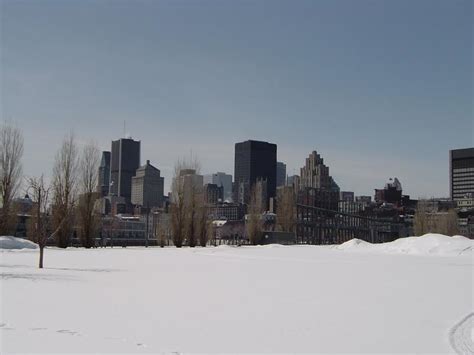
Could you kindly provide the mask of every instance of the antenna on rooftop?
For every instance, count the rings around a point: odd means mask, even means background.
[[[123,136],[125,139],[126,131],[126,122],[124,119],[123,124]]]

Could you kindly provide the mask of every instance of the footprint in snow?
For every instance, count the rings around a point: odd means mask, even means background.
[[[5,330],[14,330],[13,326],[12,328],[8,323],[0,323],[0,329]]]
[[[78,332],[70,330],[64,329],[60,330],[57,330],[58,333],[66,334],[74,336],[80,336],[80,334]]]

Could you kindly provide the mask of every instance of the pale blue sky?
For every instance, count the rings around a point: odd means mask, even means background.
[[[389,177],[398,176],[406,192],[414,196],[448,196],[448,149],[474,145],[473,110],[473,8],[471,0],[381,0],[245,1],[241,0],[111,1],[103,0],[1,1],[1,119],[12,119],[22,128],[26,139],[24,165],[26,174],[50,174],[54,155],[64,135],[72,129],[81,142],[94,138],[102,149],[110,149],[110,141],[123,136],[123,120],[127,121],[127,131],[142,142],[142,162],[148,159],[161,170],[168,187],[174,160],[192,151],[201,158],[204,172],[225,171],[233,174],[234,143],[251,138],[278,143],[278,158],[287,164],[289,173],[298,172],[309,152],[316,149],[324,158],[341,189],[373,195],[373,188],[382,187]]]

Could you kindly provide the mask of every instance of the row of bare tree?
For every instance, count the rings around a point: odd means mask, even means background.
[[[437,233],[451,236],[459,234],[458,217],[456,212],[453,208],[445,212],[436,212],[431,209],[429,201],[420,199],[417,204],[417,208],[414,217],[414,234],[418,236],[428,233]]]
[[[208,218],[208,209],[205,203],[203,187],[201,182],[196,178],[200,171],[200,162],[195,158],[189,160],[181,159],[175,164],[174,173],[172,184],[172,199],[170,212],[171,214],[171,230],[173,238],[173,243],[177,248],[182,247],[185,243],[191,247],[199,245],[205,248],[212,232],[211,222]],[[194,171],[193,175],[184,173],[190,170]]]
[[[0,235],[9,235],[14,234],[17,221],[17,214],[14,201],[22,185],[33,202],[33,207],[27,228],[28,237],[40,246],[40,267],[42,267],[43,249],[49,239],[54,238],[58,247],[67,247],[72,233],[73,225],[78,226],[80,238],[83,246],[88,248],[92,246],[99,221],[95,208],[97,196],[96,190],[100,155],[100,151],[94,142],[89,142],[80,149],[72,133],[65,137],[56,155],[50,184],[42,175],[38,177],[28,177],[23,184],[22,167],[21,160],[23,153],[24,139],[20,129],[9,123],[3,122],[0,127]]]
[[[185,244],[193,248],[198,244],[204,247],[211,238],[214,232],[208,217],[208,210],[205,203],[202,184],[195,179],[200,170],[200,162],[195,158],[190,160],[182,159],[177,162],[174,169],[174,175],[172,185],[172,198],[170,211],[171,225],[171,232],[173,239],[173,243],[177,248]],[[246,228],[246,233],[250,243],[255,245],[260,243],[264,226],[262,215],[265,207],[255,185],[251,188],[250,202],[247,209]],[[296,202],[293,188],[284,188],[279,191],[277,199],[277,224],[281,231],[294,232],[296,225]],[[157,234],[158,243],[162,245],[166,232],[165,228],[160,228]],[[187,174],[191,170],[194,174]]]
[[[0,124],[0,208],[0,235],[10,235],[16,226],[16,210],[13,202],[21,185],[22,171],[21,159],[23,154],[23,139],[22,132],[16,127],[5,122]]]

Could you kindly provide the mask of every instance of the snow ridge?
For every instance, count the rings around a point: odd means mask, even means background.
[[[456,236],[450,237],[445,235],[429,233],[419,237],[412,237],[400,238],[391,242],[376,244],[369,243],[359,239],[353,239],[336,247],[336,249],[354,252],[354,251],[399,254],[426,255],[449,256],[454,256],[471,253],[474,249],[474,241],[462,236]]]
[[[0,249],[37,249],[38,245],[34,243],[33,242],[22,238],[18,238],[11,236],[0,236]]]
[[[474,354],[474,344],[472,338],[474,335],[470,333],[474,331],[474,313],[471,313],[466,316],[451,329],[449,333],[449,338],[451,346],[457,354]]]

